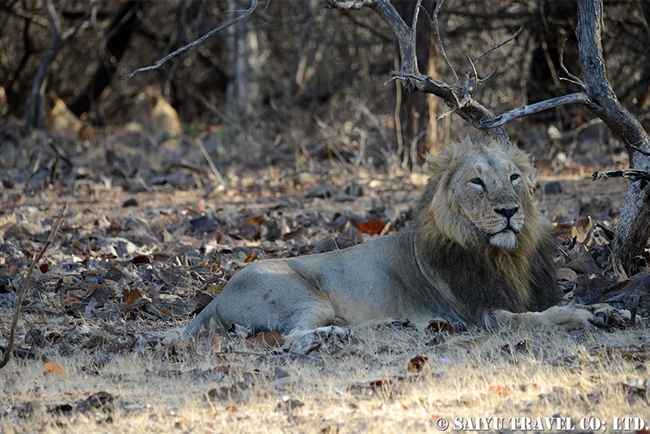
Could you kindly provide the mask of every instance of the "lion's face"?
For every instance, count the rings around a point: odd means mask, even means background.
[[[517,237],[523,228],[525,221],[524,199],[528,189],[524,180],[524,173],[502,152],[495,152],[488,154],[477,151],[472,151],[467,156],[467,160],[461,163],[456,172],[452,177],[450,186],[451,192],[457,199],[459,218],[465,219],[469,230],[476,230],[489,239],[489,244],[507,251],[512,251],[518,246]]]
[[[506,148],[494,141],[486,140],[467,140],[451,145],[437,156],[430,157],[429,164],[433,181],[430,188],[435,188],[429,206],[430,216],[436,220],[436,224],[442,232],[464,245],[475,244],[480,241],[508,252],[514,252],[519,244],[520,236],[527,223],[527,214],[533,210],[531,191],[536,173],[525,154],[512,145],[512,149]]]

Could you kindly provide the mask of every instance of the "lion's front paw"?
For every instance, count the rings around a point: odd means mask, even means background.
[[[561,327],[567,330],[571,330],[588,328],[593,319],[593,315],[591,313],[584,310],[576,309],[576,307],[571,305],[565,306],[554,306],[539,314],[543,318],[545,325]]]
[[[343,328],[336,326],[326,326],[310,330],[302,330],[294,331],[286,337],[288,341],[294,340],[291,344],[291,351],[299,354],[306,355],[320,348],[325,344],[339,342],[348,342],[352,336],[352,332],[348,329]]]
[[[612,328],[623,328],[629,325],[631,320],[631,315],[629,311],[617,309],[605,303],[599,303],[601,304],[587,305],[576,305],[578,309],[591,313],[591,319],[588,321],[593,325],[599,328],[609,329]]]

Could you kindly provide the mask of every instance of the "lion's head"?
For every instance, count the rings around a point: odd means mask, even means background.
[[[533,190],[537,175],[528,156],[514,145],[504,145],[491,138],[467,138],[443,148],[439,155],[427,156],[427,168],[430,174],[429,182],[420,203],[416,219],[416,231],[419,247],[432,268],[443,275],[458,296],[478,311],[491,305],[508,307],[511,311],[542,310],[554,304],[558,298],[553,259],[554,242],[550,234],[550,224],[533,204]]]
[[[427,157],[427,168],[431,175],[419,215],[419,223],[429,227],[435,225],[437,230],[465,247],[485,247],[489,245],[509,253],[515,252],[526,236],[537,237],[534,233],[538,228],[537,220],[541,217],[532,202],[532,193],[537,174],[527,155],[515,146],[505,146],[493,139],[481,139],[468,138],[443,148],[439,155]]]

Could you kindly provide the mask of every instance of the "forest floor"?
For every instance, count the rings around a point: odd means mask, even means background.
[[[607,301],[618,308],[636,308],[636,323],[620,330],[506,330],[488,333],[420,332],[400,322],[355,331],[348,342],[322,340],[308,347],[285,344],[268,336],[228,340],[213,336],[188,345],[179,340],[182,330],[236,272],[254,260],[316,253],[346,247],[408,227],[426,180],[424,176],[393,177],[343,163],[308,171],[289,166],[216,161],[228,185],[222,187],[193,143],[146,145],[124,137],[100,146],[59,148],[37,136],[26,142],[0,142],[0,344],[6,346],[17,297],[28,266],[44,244],[66,200],[70,200],[60,230],[33,273],[22,308],[12,360],[0,373],[0,433],[21,432],[402,432],[484,428],[490,418],[489,431],[561,431],[562,426],[577,431],[610,432],[618,426],[633,432],[650,432],[650,329],[648,318],[650,281],[647,271],[628,277],[603,268],[602,252],[611,237],[627,184],[623,179],[591,182],[592,167],[582,163],[557,171],[542,166],[537,194],[539,207],[556,223],[555,233],[564,256],[558,260],[558,278],[567,295],[586,303]]]

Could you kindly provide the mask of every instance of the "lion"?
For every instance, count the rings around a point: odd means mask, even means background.
[[[438,156],[427,155],[428,184],[416,211],[413,228],[375,239],[347,249],[301,257],[263,260],[252,263],[232,277],[223,290],[188,326],[184,334],[185,339],[196,338],[202,329],[213,329],[225,336],[238,325],[249,332],[278,331],[290,339],[315,331],[346,332],[342,327],[397,318],[406,319],[422,330],[434,319],[463,324],[467,328],[488,328],[501,326],[556,326],[567,329],[581,328],[599,324],[599,318],[589,310],[570,305],[558,306],[562,295],[557,283],[554,262],[555,242],[551,234],[551,224],[534,205],[533,196],[537,174],[527,154],[512,144],[504,145],[492,138],[468,138],[444,147]]]
[[[89,139],[90,125],[77,117],[68,107],[63,100],[60,99],[56,93],[49,91],[45,99],[46,112],[45,119],[45,125],[48,132],[60,135],[83,140]]]
[[[162,142],[167,138],[180,136],[182,129],[180,119],[177,112],[164,98],[160,91],[152,87],[147,87],[144,91],[139,94],[135,100],[132,115],[135,123],[140,125],[146,132],[154,137],[158,142]]]

